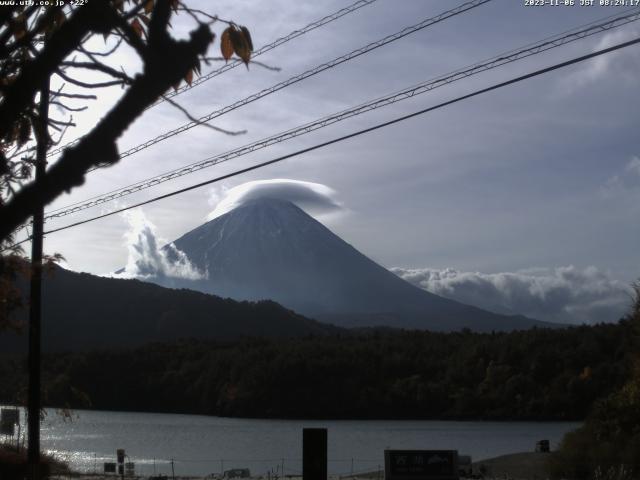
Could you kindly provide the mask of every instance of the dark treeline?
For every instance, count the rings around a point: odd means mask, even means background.
[[[190,290],[164,288],[154,284],[131,279],[127,280],[100,277],[53,267],[52,275],[45,275],[43,281],[43,294],[42,345],[44,350],[50,352],[103,349],[118,347],[135,348],[151,342],[171,342],[179,336],[227,341],[249,335],[264,337],[284,337],[331,334],[341,329],[303,317],[272,301],[242,302]],[[0,352],[26,352],[26,335],[19,336],[0,328]],[[13,320],[27,322],[28,310],[23,308],[14,313]],[[27,295],[28,283],[21,279],[15,285]]]
[[[511,333],[479,334],[466,331],[450,334],[409,331],[368,331],[355,335],[317,336],[295,339],[247,339],[231,343],[184,341],[168,344],[155,344],[135,349],[47,355],[43,363],[47,405],[116,410],[171,412],[245,417],[368,418],[548,419],[568,420],[583,419],[596,399],[607,395],[619,388],[628,377],[631,348],[630,323],[623,321],[617,324],[576,327],[558,330],[536,329]],[[0,364],[0,402],[11,403],[16,401],[17,386],[24,384],[24,360],[6,358]]]

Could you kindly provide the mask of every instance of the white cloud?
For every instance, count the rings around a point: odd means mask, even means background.
[[[592,266],[581,270],[573,266],[568,266],[552,269],[532,269],[508,273],[485,274],[477,272],[462,272],[451,269],[440,270],[427,268],[417,269],[392,268],[392,271],[407,281],[426,290],[458,301],[501,313],[520,314],[537,319],[556,322],[577,324],[616,321],[624,315],[630,306],[630,287],[621,282],[613,279],[607,274]]]
[[[640,182],[640,157],[636,156],[635,155],[625,167],[625,171],[632,175],[634,175],[637,177],[636,180],[639,184]]]
[[[569,92],[573,92],[582,87],[607,80],[607,83],[615,81],[616,86],[620,86],[621,82],[635,84],[637,68],[640,64],[640,56],[635,48],[627,48],[596,57],[586,62],[584,66],[565,76],[562,83],[565,90]],[[630,27],[626,29],[611,31],[604,35],[597,43],[592,51],[602,50],[635,38],[640,34],[640,30],[636,27]]]
[[[208,198],[207,202],[209,206],[215,208],[220,202],[227,194],[229,188],[224,185],[213,184],[209,189],[208,194]]]
[[[640,191],[640,157],[634,156],[625,166],[623,170],[613,175],[606,181],[601,190],[602,195],[606,197],[610,197],[623,193],[630,192],[636,190]]]
[[[193,266],[185,254],[172,244],[168,244],[164,249],[160,246],[164,241],[156,236],[156,228],[146,217],[141,209],[124,212],[123,216],[129,225],[129,229],[124,235],[128,251],[128,258],[126,266],[123,270],[110,276],[118,278],[158,279],[165,278],[172,278],[192,280],[199,280],[207,277],[207,272],[201,272]]]
[[[335,212],[344,208],[336,199],[336,192],[328,186],[322,184],[290,179],[270,179],[247,182],[222,192],[218,190],[211,192],[211,198],[221,197],[214,210],[207,216],[207,220],[211,220],[230,211],[248,201],[260,198],[272,198],[290,201],[309,213],[322,214]]]

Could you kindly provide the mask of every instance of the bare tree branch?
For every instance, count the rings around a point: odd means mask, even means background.
[[[55,92],[57,93],[52,93],[52,97],[74,98],[77,99],[86,99],[93,100],[97,99],[97,95],[87,94],[69,94],[61,92]]]
[[[51,75],[58,66],[81,42],[86,33],[93,31],[100,33],[108,33],[113,27],[119,16],[114,12],[108,0],[93,0],[82,7],[75,9],[73,15],[56,30],[49,38],[39,55],[34,59],[25,63],[16,81],[5,90],[0,108],[0,137],[4,137],[13,126],[13,121],[21,111],[31,104],[44,79]]]
[[[63,126],[67,127],[76,126],[76,124],[71,121],[62,121],[49,118],[48,121],[51,124]]]
[[[124,82],[129,83],[133,81],[133,79],[125,73],[117,70],[102,63],[94,59],[92,62],[80,62],[72,61],[62,62],[61,66],[76,68],[98,71],[119,79],[123,80]]]
[[[54,73],[70,83],[77,86],[88,89],[93,89],[102,88],[120,85],[127,83],[125,80],[116,80],[104,82],[94,83],[89,83],[80,81],[73,78],[69,76],[64,73],[60,69],[56,69]]]
[[[88,106],[76,107],[71,107],[62,103],[57,101],[51,100],[49,105],[54,105],[71,112],[78,112],[83,111],[88,109]]]
[[[247,130],[233,131],[228,130],[203,122],[198,119],[194,117],[183,107],[166,95],[162,95],[163,99],[179,110],[192,122],[196,123],[201,126],[207,127],[218,132],[226,134],[232,136],[242,135],[247,133]]]
[[[100,52],[90,51],[85,48],[81,44],[78,48],[81,52],[90,57],[92,56],[99,57],[107,57],[114,53],[121,45],[124,39],[120,37],[115,45],[110,49],[104,52]]]
[[[262,62],[254,60],[250,60],[249,63],[253,65],[256,65],[271,71],[275,71],[278,72],[282,70],[280,67],[271,66]],[[222,61],[227,61],[222,57],[206,57],[204,62],[215,61],[217,62]]]
[[[119,158],[115,142],[137,117],[173,85],[179,83],[189,71],[197,65],[199,56],[204,55],[214,36],[207,26],[201,25],[191,33],[190,40],[180,41],[173,40],[166,31],[170,13],[169,0],[157,0],[149,30],[149,43],[144,49],[144,71],[134,78],[133,82],[121,99],[93,129],[77,143],[64,150],[58,161],[49,168],[43,181],[36,184],[31,182],[16,192],[8,202],[0,207],[0,217],[4,220],[0,225],[0,238],[5,238],[27,219],[36,206],[48,204],[60,194],[83,183],[88,170],[94,167],[116,163]],[[2,104],[0,112],[9,110]],[[59,92],[57,96],[72,95]],[[82,35],[75,35],[79,42]]]

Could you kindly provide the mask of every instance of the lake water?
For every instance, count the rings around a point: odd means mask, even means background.
[[[336,475],[377,469],[384,464],[383,449],[457,449],[460,454],[470,454],[476,460],[504,454],[533,450],[537,440],[549,439],[553,448],[565,433],[577,427],[579,423],[559,422],[505,422],[358,420],[333,420],[325,421],[240,419],[187,415],[88,411],[74,411],[72,421],[67,421],[50,409],[42,427],[42,448],[69,462],[72,468],[85,472],[102,471],[104,461],[114,462],[116,448],[124,448],[138,474],[149,475],[154,473],[171,474],[171,460],[176,475],[206,475],[234,468],[250,468],[252,475],[274,473],[297,474],[301,472],[302,427],[328,427],[329,473]]]

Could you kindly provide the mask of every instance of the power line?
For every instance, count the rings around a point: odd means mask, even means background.
[[[255,151],[311,132],[346,119],[428,92],[434,89],[468,77],[566,44],[640,19],[640,10],[635,10],[634,13],[616,17],[605,22],[588,24],[585,28],[579,27],[566,34],[560,34],[529,45],[523,48],[510,51],[485,61],[466,67],[394,93],[320,119],[315,121],[218,155],[203,160],[127,186],[122,188],[53,210],[46,215],[45,219],[58,218],[120,198],[194,172],[247,154]]]
[[[343,16],[353,12],[365,6],[369,5],[378,0],[359,0],[353,4],[334,13],[326,16],[319,20],[311,23],[299,30],[295,30],[287,35],[278,39],[273,42],[262,47],[251,55],[252,59],[263,54],[308,32],[325,25]],[[191,85],[185,85],[176,90],[165,95],[165,97],[174,97],[199,85],[225,72],[243,64],[241,60],[237,59],[216,70],[194,80]],[[162,97],[153,106],[166,101]]]
[[[325,142],[242,169],[162,195],[147,200],[133,205],[47,231],[45,235],[54,233],[91,222],[164,199],[174,196],[208,185],[277,163],[296,156],[306,153],[362,135],[459,102],[501,88],[568,66],[636,44],[640,43],[640,37],[625,42],[556,64],[473,92],[416,112],[393,119]],[[28,241],[30,237],[4,249],[9,249]]]
[[[251,54],[253,59],[288,42],[311,31],[330,23],[348,14],[356,11],[363,7],[372,4],[378,0],[359,0],[354,3],[309,24],[300,29],[291,32],[262,47]],[[191,85],[185,85],[174,91],[168,93],[147,108],[148,109],[164,102],[166,98],[174,97],[244,63],[240,60],[236,59],[227,63],[223,66],[215,70],[197,78],[192,81]],[[60,147],[50,150],[47,155],[49,157],[57,154],[61,152],[65,149],[79,142],[83,138],[81,137]]]
[[[199,118],[195,121],[191,121],[177,128],[164,133],[118,154],[120,160],[193,128],[283,89],[346,62],[421,30],[489,2],[492,0],[471,0],[451,9],[387,36],[320,65],[293,76],[288,79],[276,84]],[[89,172],[99,169],[101,167],[92,167]]]
[[[380,47],[467,11],[489,2],[490,0],[472,0],[459,6],[432,17],[371,43],[350,52],[299,74],[293,76],[268,88],[262,90],[234,103],[217,110],[188,123],[120,153],[119,158],[121,159],[134,154],[151,146],[200,125],[285,88],[372,51]]]

